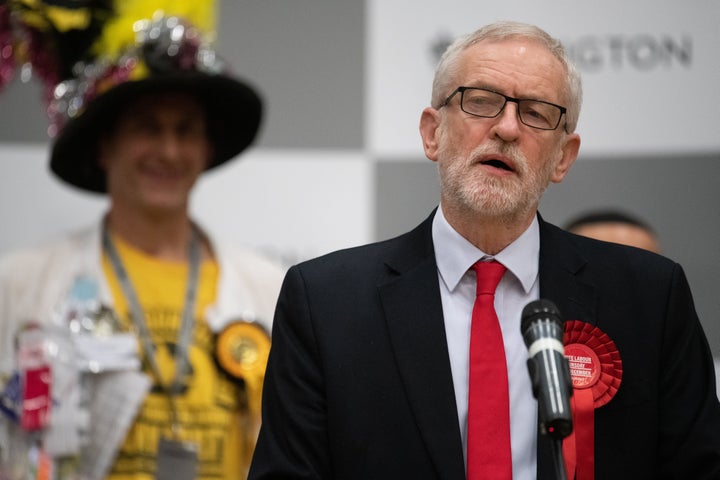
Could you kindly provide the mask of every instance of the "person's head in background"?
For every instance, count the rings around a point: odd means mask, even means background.
[[[618,210],[599,210],[580,215],[566,224],[565,229],[579,235],[605,241],[637,247],[657,253],[661,253],[661,246],[656,233],[652,227],[643,221],[633,216]]]

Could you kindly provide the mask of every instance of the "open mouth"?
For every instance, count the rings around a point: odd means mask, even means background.
[[[487,165],[500,169],[508,171],[514,171],[507,164],[500,160],[495,159],[491,159],[491,160],[482,161],[481,164],[486,165]]]

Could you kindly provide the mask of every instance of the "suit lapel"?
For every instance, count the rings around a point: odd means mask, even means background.
[[[588,261],[576,250],[575,245],[571,242],[567,233],[552,225],[548,224],[541,220],[540,225],[541,246],[540,251],[540,297],[554,302],[560,311],[564,320],[580,320],[595,324],[596,308],[596,295],[594,286],[584,281],[581,276],[581,272]]]
[[[556,304],[564,320],[580,320],[594,324],[596,323],[596,300],[595,287],[581,280],[580,274],[587,262],[569,239],[568,234],[554,226],[546,223],[540,218],[540,238],[541,242],[539,266],[540,282],[540,298],[549,300]],[[554,456],[549,438],[539,435],[538,442],[538,480],[549,480],[558,478],[554,466]]]
[[[388,259],[387,264],[390,271],[389,279],[378,286],[395,357],[409,403],[416,419],[417,425],[440,478],[452,480],[464,480],[465,473],[460,434],[438,282],[438,276],[431,236],[432,216],[404,239],[398,254]]]

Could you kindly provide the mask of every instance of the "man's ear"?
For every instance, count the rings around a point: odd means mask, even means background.
[[[437,161],[438,139],[441,118],[440,117],[440,112],[432,107],[427,107],[422,111],[419,128],[422,139],[423,146],[426,157],[433,161]]]
[[[570,134],[566,134],[563,140],[563,145],[558,153],[559,157],[552,174],[550,180],[555,183],[559,183],[562,182],[576,159],[579,151],[581,141],[579,135],[575,133]]]

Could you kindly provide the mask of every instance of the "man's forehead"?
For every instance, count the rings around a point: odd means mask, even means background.
[[[461,54],[467,59],[476,59],[480,60],[485,59],[500,58],[507,59],[516,58],[524,60],[542,57],[542,61],[548,61],[553,58],[560,66],[560,62],[545,44],[536,39],[522,36],[512,36],[503,38],[490,38],[481,40],[470,45]]]
[[[473,86],[498,87],[500,85],[483,84],[484,81],[495,80],[504,83],[526,83],[527,88],[547,93],[546,90],[555,91],[559,85],[563,85],[565,69],[559,59],[543,44],[535,40],[522,37],[513,37],[506,39],[487,39],[470,46],[462,52],[461,64],[456,73],[458,76],[457,80],[461,83]],[[473,85],[473,81],[481,83]]]

